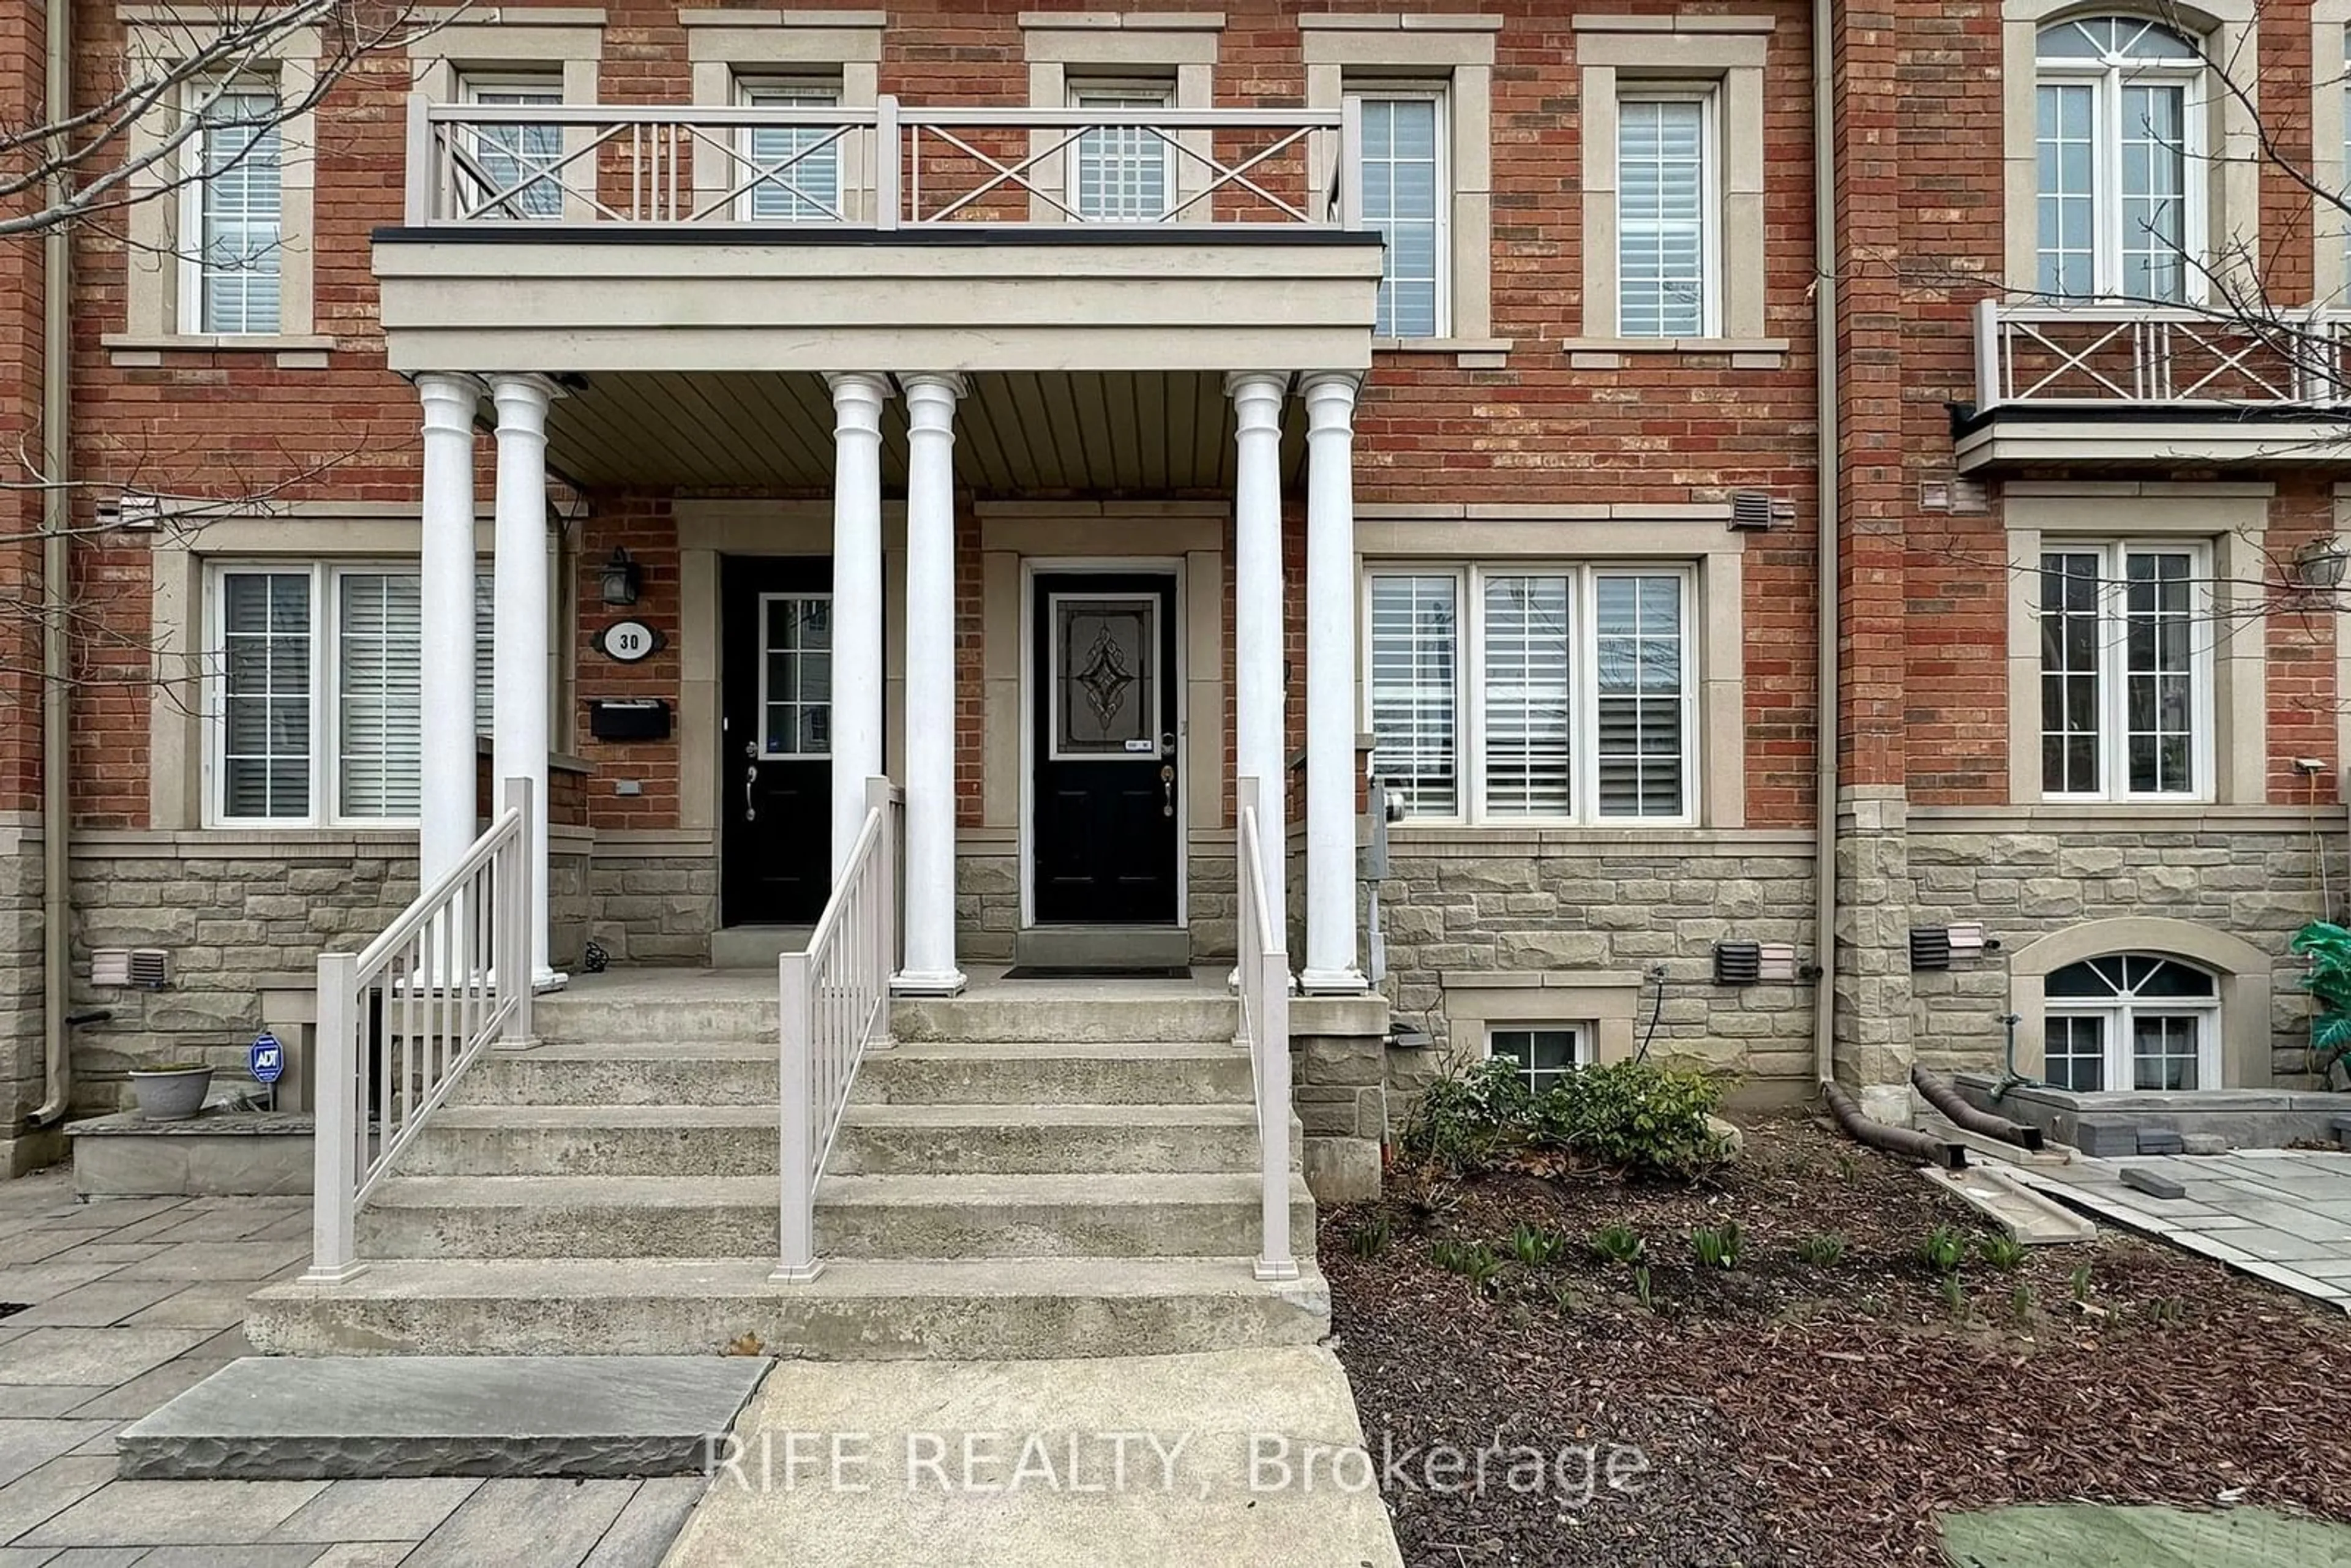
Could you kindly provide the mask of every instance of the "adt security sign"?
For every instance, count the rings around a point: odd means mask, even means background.
[[[272,1032],[263,1031],[249,1048],[248,1057],[251,1076],[263,1086],[274,1086],[282,1075],[285,1066],[283,1045]]]

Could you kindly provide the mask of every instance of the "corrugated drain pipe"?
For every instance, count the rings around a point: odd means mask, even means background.
[[[1817,442],[1817,542],[1816,864],[1814,1040],[1816,1077],[1823,1086],[1834,1083],[1834,1057],[1836,894],[1835,871],[1839,737],[1839,573],[1838,514],[1840,502],[1837,335],[1838,290],[1834,110],[1833,0],[1813,0],[1813,43],[1816,276],[1813,289],[1816,336]]]
[[[2043,1135],[2040,1128],[2028,1126],[1982,1110],[1964,1099],[1951,1084],[1923,1067],[1914,1064],[1911,1070],[1911,1083],[1942,1115],[1959,1128],[2038,1153],[2043,1146]]]
[[[70,256],[68,229],[62,222],[52,225],[43,235],[42,794],[45,1101],[31,1117],[34,1126],[47,1126],[64,1118],[70,1101],[69,1025],[68,768],[70,669],[67,628],[69,586]],[[61,125],[70,114],[72,0],[47,0],[45,10],[45,117],[50,126]],[[56,168],[47,190],[51,202],[61,202],[68,185],[61,147],[53,142],[43,150]]]
[[[1833,1114],[1845,1133],[1858,1142],[1887,1152],[1958,1170],[1966,1168],[1966,1150],[1964,1145],[1948,1143],[1914,1129],[1888,1125],[1864,1113],[1842,1086],[1831,1079],[1823,1082],[1823,1090]]]

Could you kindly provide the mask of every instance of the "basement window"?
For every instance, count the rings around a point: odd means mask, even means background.
[[[1561,1085],[1577,1068],[1588,1064],[1587,1030],[1578,1026],[1533,1024],[1489,1028],[1487,1036],[1488,1057],[1516,1061],[1522,1079],[1538,1094]]]
[[[2175,1092],[2220,1085],[2218,983],[2210,972],[2166,956],[2130,954],[2085,960],[2054,971],[2045,979],[2044,1077],[2054,1087],[2079,1092],[2112,1089]]]

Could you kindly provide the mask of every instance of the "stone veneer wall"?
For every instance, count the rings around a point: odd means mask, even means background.
[[[53,1155],[53,1139],[23,1135],[27,1117],[42,1104],[46,1087],[43,1015],[42,862],[38,829],[15,821],[0,825],[0,1181],[23,1173]]]
[[[1014,936],[1019,925],[1020,885],[1017,842],[1002,830],[964,828],[958,834],[956,913],[958,962],[1007,963],[1012,958]],[[1235,870],[1231,832],[1196,832],[1188,844],[1186,915],[1195,962],[1229,961],[1235,951]]]
[[[2157,915],[2199,924],[2251,943],[2274,956],[2270,1027],[2273,1070],[2281,1084],[2305,1082],[2308,1005],[2293,979],[2299,967],[2286,946],[2294,930],[2321,915],[2340,918],[2345,892],[2341,808],[2332,806],[2318,820],[2333,910],[2322,897],[2312,828],[2292,811],[2271,812],[2272,825],[2211,821],[2206,831],[2040,831],[2026,821],[2011,831],[1948,831],[1911,819],[1908,856],[1921,925],[1980,919],[2003,952],[1912,977],[1918,1060],[1935,1069],[1997,1070],[2001,1061],[2010,991],[2006,956],[2038,936],[2104,918]]]
[[[1666,966],[1666,988],[1650,1055],[1740,1070],[1756,1088],[1810,1082],[1813,997],[1806,982],[1729,988],[1712,983],[1712,944],[1724,938],[1794,943],[1800,967],[1814,961],[1812,836],[1802,831],[1664,830],[1647,832],[1397,827],[1391,831],[1390,876],[1380,887],[1389,975],[1385,984],[1397,1024],[1425,1026],[1438,1040],[1436,1053],[1416,1053],[1416,1069],[1393,1062],[1402,1089],[1458,1051],[1481,1050],[1481,1041],[1452,1041],[1447,1004],[1448,986],[1501,976],[1547,977],[1560,982],[1557,1022],[1583,1021],[1573,983],[1578,977],[1634,980],[1655,964]],[[1646,1029],[1650,998],[1642,997],[1637,1025]]]
[[[613,965],[705,966],[709,960],[710,935],[718,923],[719,866],[712,854],[647,852],[600,844],[584,872],[584,935],[605,948]]]

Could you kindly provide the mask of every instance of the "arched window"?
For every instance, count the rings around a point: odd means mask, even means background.
[[[2211,973],[2172,957],[2127,953],[2080,961],[2048,974],[2044,985],[2046,1081],[2058,1087],[2076,1091],[2119,1089],[2177,1091],[2220,1086],[2218,984]]]
[[[2202,246],[2202,207],[2195,187],[2203,63],[2199,49],[2181,34],[2140,16],[2095,16],[2066,20],[2038,33],[2036,82],[2038,188],[2038,290],[2047,295],[2180,302],[2189,298]]]

